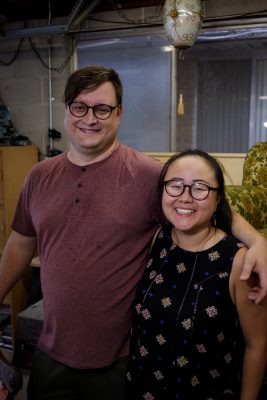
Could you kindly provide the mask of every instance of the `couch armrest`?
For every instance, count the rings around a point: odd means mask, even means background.
[[[242,185],[240,186],[234,185],[226,186],[226,197],[230,204],[232,208],[242,216],[253,226],[257,229],[263,229],[267,228],[267,187],[249,186]]]

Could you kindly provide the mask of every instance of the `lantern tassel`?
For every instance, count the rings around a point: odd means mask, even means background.
[[[180,94],[179,96],[178,111],[178,115],[182,115],[180,116],[184,115],[184,107],[183,98],[183,94]]]

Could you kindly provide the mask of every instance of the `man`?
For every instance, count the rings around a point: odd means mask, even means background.
[[[118,143],[117,134],[122,112],[122,86],[119,76],[114,70],[97,66],[88,66],[73,73],[67,83],[64,96],[66,110],[64,123],[70,142],[68,152],[41,162],[34,166],[25,184],[20,197],[12,226],[13,230],[5,248],[0,267],[0,301],[23,274],[37,249],[41,264],[41,274],[45,319],[32,367],[28,390],[29,400],[82,400],[124,400],[124,376],[128,352],[128,344],[131,325],[131,305],[136,285],[143,271],[150,243],[157,226],[163,221],[157,195],[158,178],[161,171],[161,164],[132,149]],[[261,259],[267,260],[266,242],[242,217],[236,217],[233,228],[236,236],[252,248],[248,251],[250,255],[244,277],[248,276],[257,254],[261,254],[254,267],[262,274],[262,292],[251,295],[260,301],[267,292],[267,269]]]

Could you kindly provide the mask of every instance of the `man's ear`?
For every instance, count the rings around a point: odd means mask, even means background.
[[[122,113],[122,104],[119,104],[117,108],[117,116],[120,117]]]

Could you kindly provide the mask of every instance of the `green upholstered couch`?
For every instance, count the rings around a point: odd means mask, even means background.
[[[267,238],[267,142],[257,142],[248,152],[244,164],[242,185],[232,185],[226,186],[226,195],[229,202],[233,209],[241,215]]]

